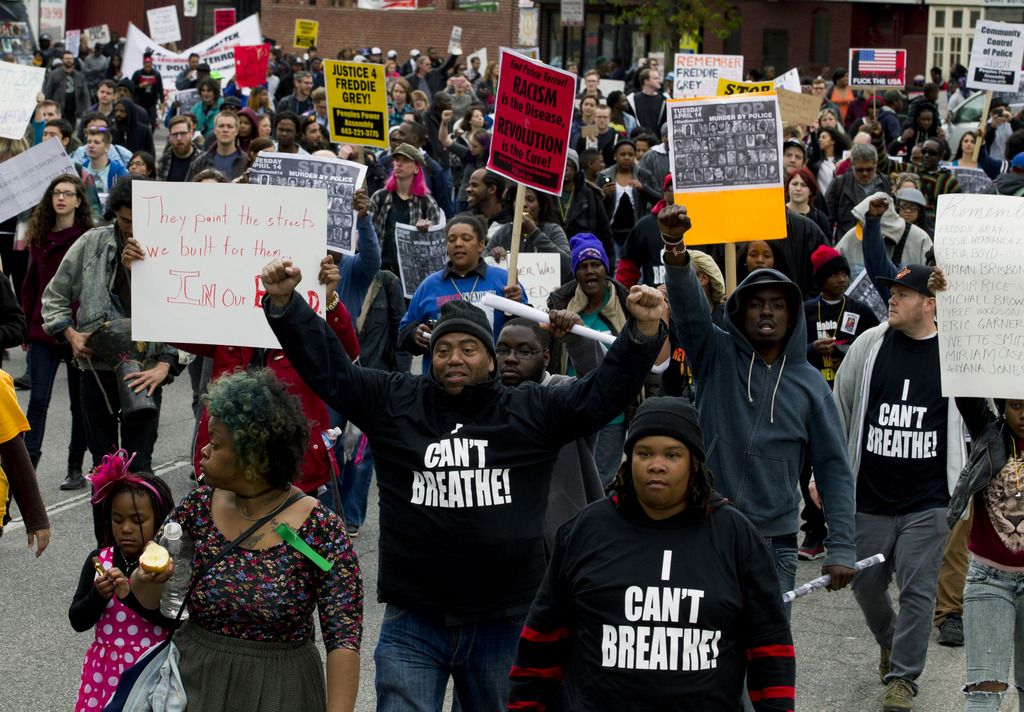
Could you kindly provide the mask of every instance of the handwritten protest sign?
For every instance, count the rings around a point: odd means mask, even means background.
[[[999,91],[1015,91],[1021,80],[1021,68],[1024,61],[1024,25],[981,20],[976,23],[974,39],[971,49],[967,81],[968,89]]]
[[[669,153],[677,204],[685,204],[694,226],[686,235],[687,244],[729,243],[755,239],[785,238],[786,232],[781,162],[781,123],[776,95],[749,95],[668,101]]]
[[[367,167],[353,162],[318,156],[298,156],[293,154],[262,152],[256,158],[250,170],[250,184],[316,188],[327,190],[328,195],[327,234],[327,245],[329,249],[350,255],[355,254],[357,237],[353,212],[353,195],[363,181]]]
[[[7,160],[0,164],[0,222],[27,210],[33,208],[38,204],[51,180],[61,174],[77,175],[62,145],[57,140],[46,140],[24,152]]]
[[[153,40],[161,44],[169,42],[176,42],[181,40],[181,34],[178,19],[176,6],[172,5],[147,10],[147,19],[151,36]]]
[[[38,0],[39,22],[38,29],[40,33],[46,33],[59,38],[65,34],[65,25],[67,13],[66,0]]]
[[[792,92],[782,88],[777,88],[777,93],[780,112],[784,122],[793,123],[805,126],[816,123],[821,106],[821,99],[810,94]]]
[[[717,81],[716,96],[728,96],[742,94],[773,93],[776,91],[775,83],[771,81],[765,82],[743,82],[721,78]]]
[[[251,88],[265,84],[267,77],[267,67],[270,55],[271,45],[265,44],[253,46],[245,46],[241,45],[234,47],[235,65],[235,81],[237,86],[241,88]]]
[[[324,66],[328,108],[328,125],[331,141],[387,148],[389,144],[387,135],[388,117],[386,76],[382,64],[347,62],[326,60]]]
[[[319,22],[314,20],[296,19],[295,22],[293,45],[298,48],[308,48],[317,45]]]
[[[936,294],[942,390],[944,396],[1024,398],[1024,240],[1019,227],[1024,219],[1024,200],[1012,196],[947,194],[938,196],[935,241],[936,260],[943,268],[949,283],[949,290]]]
[[[503,48],[500,59],[500,77],[495,106],[495,116],[488,169],[516,182],[547,193],[561,195],[575,95],[576,79],[574,75],[528,58],[521,54]]]
[[[132,309],[148,318],[133,320],[133,339],[142,340],[279,348],[261,308],[262,286],[258,276],[264,266],[275,258],[291,259],[302,271],[304,277],[297,290],[322,317],[326,305],[325,288],[317,282],[320,262],[326,253],[327,197],[326,190],[231,184],[218,185],[216,191],[203,184],[152,182],[138,185],[133,192],[133,232],[145,251],[145,259],[132,265]]]
[[[799,93],[802,91],[799,73],[795,67],[773,79],[776,89],[785,89],[789,91]]]
[[[906,83],[906,49],[872,49],[854,48],[849,50],[849,61],[848,76],[849,84],[854,87],[904,87]]]
[[[36,96],[41,91],[46,73],[45,69],[6,62],[0,62],[0,136],[12,139],[19,139],[24,137],[27,126],[33,115],[36,105]]]
[[[110,42],[109,26],[105,24],[86,28],[85,32],[89,48],[94,47],[98,44],[106,44]]]
[[[443,225],[432,226],[426,233],[411,225],[399,223],[395,227],[395,234],[397,249],[399,270],[404,296],[409,299],[426,278],[443,267],[448,258]]]
[[[546,312],[548,296],[561,285],[561,271],[560,258],[557,253],[537,253],[519,252],[516,270],[519,283],[526,294],[528,303],[536,308]],[[494,264],[503,268],[508,269],[508,261],[498,262],[489,256],[484,260],[489,264]]]
[[[65,45],[66,51],[71,53],[73,56],[78,57],[80,53],[82,30],[68,30],[65,35]]]
[[[194,52],[200,55],[200,61],[210,66],[212,71],[220,73],[223,83],[228,82],[235,74],[235,61],[233,48],[237,45],[257,45],[263,43],[258,15],[252,15],[244,20],[195,45],[180,52],[174,52],[167,50],[133,24],[129,22],[123,56],[123,71],[126,76],[130,76],[138,69],[142,69],[143,53],[152,51],[153,67],[161,76],[167,94],[173,91],[178,73],[188,67],[188,55]]]
[[[723,78],[738,81],[743,80],[743,55],[721,55],[680,53],[675,55],[674,90],[673,94],[675,98],[712,96],[716,94],[718,79]]]
[[[236,15],[236,10],[233,8],[218,8],[214,10],[214,33],[218,34],[223,31],[228,29],[237,22]]]

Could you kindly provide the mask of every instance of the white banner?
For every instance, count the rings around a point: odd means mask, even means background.
[[[159,8],[149,9],[146,14],[151,38],[161,44],[168,42],[177,42],[181,40],[181,34],[178,19],[176,6],[172,5]]]
[[[0,164],[0,222],[37,205],[51,180],[61,174],[77,175],[61,143],[56,140],[47,140]]]
[[[148,50],[153,52],[154,68],[161,74],[166,94],[174,90],[177,74],[188,65],[188,55],[194,52],[200,55],[201,61],[209,65],[212,71],[220,72],[224,85],[235,75],[235,65],[233,47],[237,45],[257,45],[263,41],[257,14],[254,14],[208,39],[178,53],[169,51],[162,47],[133,24],[129,23],[123,57],[123,74],[129,77],[137,70],[142,68],[143,54]]]
[[[319,264],[326,254],[327,194],[325,190],[233,184],[218,185],[214,191],[204,184],[148,182],[137,184],[133,193],[133,230],[147,257],[133,265],[132,291],[133,339],[142,340],[280,348],[260,307],[262,286],[258,277],[263,267],[275,258],[291,259],[302,271],[303,279],[296,291],[323,317],[326,304],[325,286],[318,284]]]
[[[15,139],[23,138],[28,124],[31,119],[36,106],[36,96],[41,92],[45,75],[45,69],[0,61],[0,137]]]
[[[949,285],[948,290],[937,294],[937,309],[942,391],[943,396],[1024,398],[1024,237],[1019,229],[1024,219],[1024,200],[1013,196],[946,194],[938,197],[935,236],[936,262],[944,269]]]

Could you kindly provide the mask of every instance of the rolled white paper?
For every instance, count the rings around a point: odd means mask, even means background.
[[[787,603],[814,591],[828,586],[831,582],[831,576],[827,574],[810,581],[794,589],[783,594],[783,602]],[[879,553],[871,557],[856,562],[854,566],[858,571],[884,562],[885,558],[883,554]]]

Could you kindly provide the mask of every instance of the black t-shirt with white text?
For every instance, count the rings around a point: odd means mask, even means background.
[[[808,361],[821,371],[831,388],[846,350],[854,340],[867,330],[878,325],[878,321],[871,309],[863,303],[847,296],[835,302],[829,302],[820,295],[804,303],[808,344],[820,339],[835,338],[837,349],[833,354],[826,356],[815,352],[812,348],[808,348]]]
[[[941,396],[938,335],[917,341],[894,329],[885,334],[873,367],[861,440],[861,459],[857,484],[857,508],[859,512],[882,515],[899,515],[947,506],[949,501],[946,470],[948,399]]]

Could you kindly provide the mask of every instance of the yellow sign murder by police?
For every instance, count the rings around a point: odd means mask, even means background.
[[[327,96],[330,138],[332,142],[387,148],[388,116],[386,82],[383,65],[368,63],[346,62],[328,60],[324,62],[325,81]]]
[[[293,46],[299,48],[308,48],[317,45],[319,22],[314,20],[296,19],[295,24]]]

